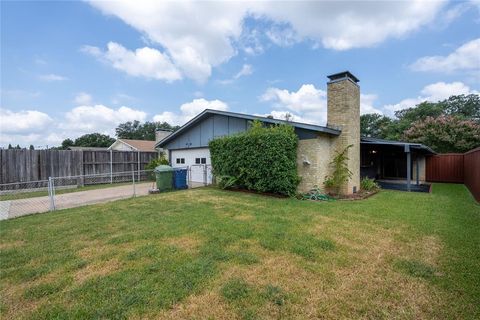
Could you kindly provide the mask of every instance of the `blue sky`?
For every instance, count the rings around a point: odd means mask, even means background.
[[[478,93],[480,86],[480,7],[479,1],[347,2],[246,2],[141,2],[89,2],[1,1],[1,100],[0,145],[16,144],[41,146],[58,144],[67,137],[74,138],[88,132],[100,132],[113,135],[117,123],[137,119],[143,121],[167,121],[177,125],[183,123],[205,108],[211,108],[256,114],[270,114],[281,118],[287,112],[293,115],[295,120],[325,124],[326,114],[326,75],[348,69],[360,79],[362,98],[362,113],[377,112],[393,116],[393,111],[412,106],[424,100],[436,101],[454,94]]]

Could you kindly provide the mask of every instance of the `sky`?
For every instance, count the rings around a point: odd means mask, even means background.
[[[14,145],[43,147],[59,145],[64,138],[75,138],[86,133],[98,132],[114,136],[117,124],[129,121],[166,121],[174,125],[181,125],[206,108],[283,118],[289,112],[295,121],[326,125],[326,91],[327,75],[348,70],[360,79],[362,114],[376,112],[392,117],[395,111],[414,106],[421,101],[438,101],[456,94],[480,93],[480,1],[298,1],[292,2],[246,1],[242,2],[142,1],[95,1],[1,1],[1,23],[0,146]]]

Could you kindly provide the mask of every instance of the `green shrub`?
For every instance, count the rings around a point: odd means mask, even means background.
[[[370,191],[375,191],[381,188],[380,187],[377,183],[376,183],[374,179],[371,179],[366,177],[361,180],[361,190]]]
[[[222,187],[238,187],[260,192],[269,192],[294,196],[299,182],[296,163],[298,139],[292,126],[284,125],[265,127],[258,121],[254,121],[252,126],[248,131],[235,135],[214,139],[209,144],[212,162],[215,176],[219,178]]]
[[[152,170],[156,168],[157,166],[162,165],[169,165],[169,163],[167,159],[163,156],[159,156],[158,158],[155,158],[150,161],[145,167],[146,170]]]
[[[348,168],[347,162],[349,159],[347,156],[348,149],[352,147],[352,145],[348,145],[342,152],[337,152],[337,154],[334,158],[330,164],[333,169],[333,173],[329,176],[327,176],[324,182],[325,187],[332,190],[335,194],[339,194],[341,187],[352,177],[352,172]]]

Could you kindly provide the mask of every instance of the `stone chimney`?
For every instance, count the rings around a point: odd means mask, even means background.
[[[327,126],[337,128],[342,131],[340,135],[332,140],[333,153],[330,154],[333,159],[337,152],[342,152],[348,145],[352,145],[348,152],[348,168],[353,173],[352,177],[340,191],[344,194],[350,194],[359,191],[360,185],[360,88],[358,84],[359,80],[348,71],[327,76],[330,80],[327,84]]]
[[[170,130],[158,129],[156,129],[155,134],[155,142],[157,143],[172,133]]]

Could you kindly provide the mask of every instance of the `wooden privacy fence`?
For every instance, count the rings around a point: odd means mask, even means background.
[[[464,183],[478,202],[480,202],[480,147],[463,154],[441,154],[433,156],[427,158],[426,165],[426,180],[432,182]]]
[[[479,147],[464,154],[464,183],[469,189],[477,201],[480,202],[480,147]]]
[[[457,153],[452,153],[446,154],[435,155],[427,158],[426,167],[426,180],[432,182],[441,182],[460,183],[464,183],[464,155]]]
[[[136,171],[145,169],[145,165],[159,155],[155,152],[105,151],[81,151],[59,150],[22,150],[11,149],[7,150],[0,150],[0,161],[1,165],[0,174],[0,184],[31,181],[46,180],[50,177],[59,177],[100,174],[130,171],[134,170]]]

